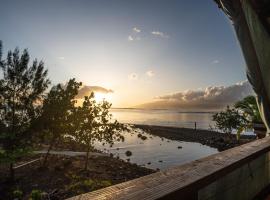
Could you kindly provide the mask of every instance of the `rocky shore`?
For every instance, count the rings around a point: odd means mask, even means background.
[[[135,128],[139,128],[150,134],[161,137],[173,140],[176,140],[190,142],[197,142],[211,147],[216,148],[220,151],[223,151],[240,145],[254,140],[256,139],[255,136],[247,135],[241,135],[241,137],[240,141],[237,141],[235,135],[230,135],[218,132],[207,130],[198,130],[185,128],[169,127],[160,126],[146,125],[134,125]]]
[[[41,167],[41,162],[36,162],[30,165],[19,168],[15,170],[16,178],[16,183],[12,188],[7,181],[7,172],[1,167],[0,174],[0,200],[5,200],[12,199],[12,192],[14,195],[14,191],[20,191],[24,200],[30,199],[30,194],[34,191],[42,195],[42,199],[60,200],[80,194],[92,191],[115,184],[123,182],[153,173],[155,170],[146,168],[115,158],[108,156],[91,156],[89,159],[89,166],[88,170],[84,170],[84,157],[80,156],[51,155],[49,162],[47,167]],[[40,155],[35,155],[30,158],[27,158],[28,161],[40,157]]]

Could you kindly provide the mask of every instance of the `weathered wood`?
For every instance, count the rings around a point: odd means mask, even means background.
[[[146,176],[126,182],[85,194],[70,198],[67,200],[100,200],[106,199],[129,200],[138,200],[145,199],[143,200],[166,199],[181,199],[197,199],[198,190],[247,163],[257,158],[270,150],[270,137],[268,137],[263,139],[259,140],[215,154],[202,159],[196,160],[192,162],[166,170],[162,171]]]
[[[33,163],[41,160],[41,158],[37,158],[39,159],[35,159],[31,161],[27,162],[17,166],[13,167],[13,169],[17,169],[22,167]]]

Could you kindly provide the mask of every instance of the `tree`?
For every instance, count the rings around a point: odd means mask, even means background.
[[[232,130],[235,129],[237,130],[243,127],[245,127],[248,122],[247,119],[240,114],[239,111],[234,108],[231,109],[228,105],[225,111],[222,111],[213,115],[213,121],[214,121],[217,128],[223,132],[228,134],[232,133]]]
[[[0,80],[0,129],[0,139],[3,150],[0,153],[0,160],[8,163],[10,167],[10,177],[13,181],[14,175],[13,165],[16,159],[26,154],[31,146],[33,133],[31,130],[31,124],[40,116],[41,112],[42,100],[43,100],[45,91],[50,83],[49,79],[47,79],[47,70],[44,69],[44,64],[42,61],[38,62],[36,58],[30,66],[30,58],[27,50],[25,49],[21,54],[17,47],[13,52],[9,51],[5,60],[2,60],[2,43],[0,43],[0,68],[2,72],[2,76]]]
[[[50,152],[53,147],[62,139],[64,135],[70,133],[70,117],[75,108],[76,101],[74,97],[78,94],[78,90],[81,85],[81,83],[76,82],[75,79],[70,79],[66,86],[59,84],[51,88],[51,89],[44,101],[42,115],[39,120],[40,122],[40,128],[45,134],[45,136],[49,142],[49,147],[46,155],[44,159],[44,165],[45,167]]]
[[[261,118],[257,103],[255,96],[248,96],[241,100],[235,103],[234,107],[241,112],[246,119],[250,121],[251,124],[256,122],[263,123]]]
[[[121,133],[122,130],[126,130],[124,126],[116,121],[112,121],[112,116],[109,112],[109,109],[112,105],[104,100],[100,103],[97,103],[94,99],[94,92],[89,96],[85,96],[84,100],[81,106],[76,107],[73,113],[71,121],[72,121],[72,126],[71,133],[74,137],[76,141],[82,144],[86,145],[87,150],[85,160],[85,170],[88,166],[89,153],[93,148],[94,142],[98,141],[101,142],[108,143],[112,145],[115,141],[124,141],[124,137]]]

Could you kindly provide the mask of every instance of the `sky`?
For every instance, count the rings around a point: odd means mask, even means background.
[[[113,107],[129,107],[155,101],[163,96],[190,91],[205,91],[210,87],[228,87],[239,84],[246,80],[245,69],[245,63],[232,27],[231,23],[212,0],[93,0],[23,0],[0,0],[0,38],[3,42],[4,52],[17,47],[21,49],[27,48],[32,58],[43,60],[49,71],[49,76],[53,84],[64,83],[69,79],[74,77],[85,85],[85,89],[96,89],[113,103]]]

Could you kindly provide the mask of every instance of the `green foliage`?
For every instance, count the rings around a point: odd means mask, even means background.
[[[41,103],[44,97],[45,90],[47,89],[50,82],[47,78],[47,70],[44,69],[44,62],[35,60],[30,64],[30,58],[27,50],[24,50],[21,54],[18,48],[13,51],[8,52],[6,59],[2,60],[2,43],[0,46],[0,69],[2,72],[2,76],[0,80],[0,140],[3,150],[0,156],[1,162],[8,162],[11,166],[16,159],[28,152],[33,143],[33,135],[32,126],[41,113]]]
[[[81,85],[81,83],[76,82],[75,79],[70,79],[66,86],[59,84],[51,88],[51,89],[44,101],[43,106],[43,110],[42,115],[39,120],[40,128],[43,131],[44,135],[43,139],[48,141],[50,146],[49,147],[48,152],[44,160],[44,164],[45,166],[50,151],[57,143],[63,139],[63,136],[70,133],[71,128],[71,122],[70,120],[74,110],[76,102],[75,97],[78,93],[78,90]]]
[[[108,187],[112,185],[111,181],[107,180],[104,180],[100,182],[100,186],[103,187]]]
[[[216,127],[220,130],[225,133],[232,133],[232,130],[235,129],[237,130],[242,127],[246,127],[248,123],[247,119],[240,114],[239,111],[234,108],[232,108],[232,109],[228,106],[226,110],[215,114],[213,116],[213,120],[215,123]]]
[[[17,189],[18,190],[14,190],[12,195],[13,199],[21,200],[23,197],[23,192],[22,191]]]
[[[30,199],[28,200],[42,200],[42,191],[40,190],[32,190],[31,194],[30,195]]]
[[[243,99],[243,100],[236,102],[237,103],[233,106],[241,112],[246,119],[252,123],[256,122],[258,123],[262,123],[262,121],[259,110],[256,99],[254,96],[248,96]]]
[[[252,127],[253,123],[262,123],[262,121],[259,110],[257,104],[256,98],[253,96],[248,96],[241,100],[235,103],[234,108],[230,109],[231,108],[227,107],[226,111],[221,112],[214,115],[213,116],[213,121],[215,121],[216,125],[216,127],[226,133],[231,133],[233,129],[237,129],[236,136],[238,141],[240,139],[240,135],[245,129],[250,128]]]
[[[40,119],[42,126],[44,132],[45,130],[45,134],[50,135],[51,139],[60,138],[65,134],[69,132],[69,126],[70,122],[69,119],[75,106],[76,102],[75,97],[78,93],[78,90],[81,85],[81,83],[76,82],[75,79],[70,79],[66,86],[59,84],[51,88],[51,89],[44,101],[43,106],[43,111],[42,115]]]
[[[105,101],[100,102],[102,103],[97,103],[94,98],[94,93],[91,93],[90,96],[85,96],[84,100],[81,106],[74,107],[71,116],[70,120],[73,128],[70,128],[70,134],[74,137],[76,141],[87,146],[87,150],[85,168],[87,168],[88,158],[89,153],[92,148],[93,150],[93,144],[98,141],[101,142],[108,143],[112,145],[115,141],[124,141],[124,137],[120,132],[126,128],[117,121],[112,121],[112,116],[109,112],[109,108],[111,107],[111,104]]]
[[[76,179],[75,182],[74,182],[67,187],[66,188],[67,190],[76,194],[84,193],[87,192],[96,190],[102,188],[111,186],[112,184],[110,180],[106,180],[88,179]]]

